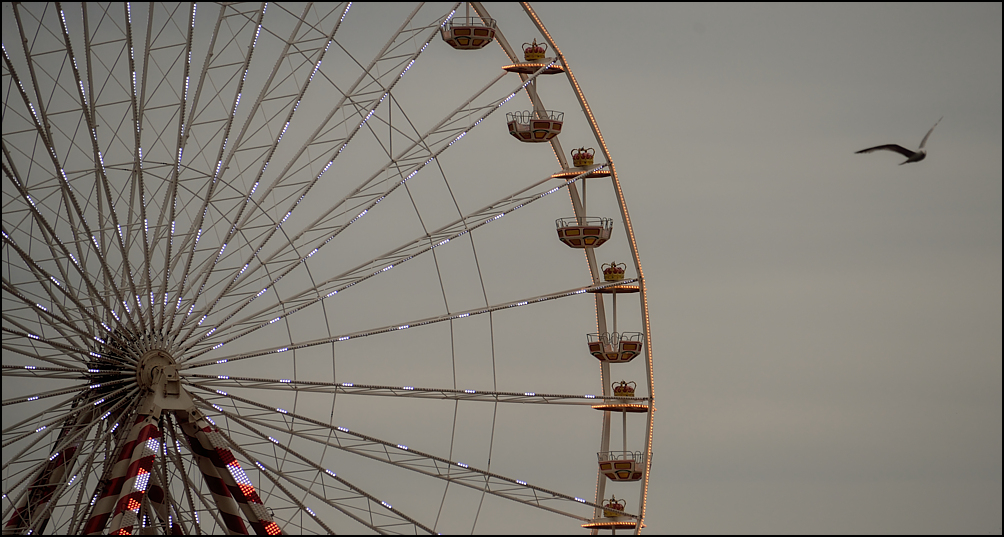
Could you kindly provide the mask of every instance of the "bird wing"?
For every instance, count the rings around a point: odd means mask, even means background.
[[[921,149],[923,149],[929,136],[930,136],[934,129],[937,125],[943,118],[943,116],[941,117],[927,133],[924,137],[919,147]]]
[[[914,152],[896,144],[887,144],[864,149],[856,152],[856,154],[867,153],[882,150],[887,150],[896,152],[901,154],[908,158],[912,157],[915,153]]]

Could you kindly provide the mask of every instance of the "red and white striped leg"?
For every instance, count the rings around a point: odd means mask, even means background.
[[[115,506],[122,489],[131,462],[133,451],[142,428],[137,426],[144,422],[147,416],[137,415],[134,423],[125,439],[111,470],[101,486],[98,498],[95,500],[91,515],[82,531],[84,535],[102,534]]]
[[[226,442],[216,426],[210,423],[203,417],[199,417],[195,424],[182,425],[186,435],[191,437],[194,429],[194,435],[202,450],[201,454],[209,459],[215,467],[217,472],[235,499],[257,535],[280,535],[283,531],[274,521],[260,498],[253,484],[233,455]]]
[[[188,420],[180,411],[176,415],[200,470],[217,506],[218,512],[226,527],[226,531],[231,535],[247,535],[248,531],[240,514],[240,510],[229,489],[221,478],[211,458],[216,453],[211,449],[205,448],[197,437],[199,428]]]
[[[82,434],[63,447],[64,443],[82,430],[85,426],[89,426],[93,417],[93,410],[86,410],[79,414],[72,425],[63,428],[57,438],[50,458],[30,485],[28,492],[21,500],[3,530],[4,534],[23,534],[33,527],[35,533],[43,533],[49,514],[47,507],[56,489],[65,479],[70,470],[77,452],[86,435]],[[38,518],[44,516],[44,521]]]
[[[161,449],[162,433],[158,425],[158,417],[145,416],[134,426],[136,441],[123,450],[122,457],[130,455],[130,461],[124,478],[120,487],[121,491],[115,504],[110,525],[110,535],[131,535],[133,528],[137,523],[144,497],[150,484],[151,473],[156,455]]]

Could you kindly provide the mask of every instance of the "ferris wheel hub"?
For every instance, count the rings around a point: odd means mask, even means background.
[[[161,349],[155,349],[142,354],[136,368],[136,381],[146,394],[137,412],[144,415],[155,415],[159,416],[162,411],[182,411],[190,413],[194,411],[194,403],[187,391],[182,388],[180,376],[175,359],[171,354]]]
[[[141,387],[151,390],[161,382],[161,378],[173,374],[176,378],[177,374],[176,362],[172,356],[163,350],[157,349],[146,352],[140,358],[136,367],[136,381]]]

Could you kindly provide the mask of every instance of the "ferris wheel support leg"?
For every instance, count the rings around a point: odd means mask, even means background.
[[[253,484],[236,459],[216,426],[210,423],[199,413],[191,415],[195,420],[182,423],[182,428],[200,459],[200,470],[204,466],[203,461],[208,462],[231,495],[258,535],[279,535],[283,533],[266,509]]]
[[[231,535],[247,535],[248,531],[239,513],[239,508],[229,489],[221,478],[211,459],[211,448],[204,447],[197,436],[198,430],[196,426],[179,416],[182,430],[189,444],[200,471],[207,486],[210,490],[211,494],[226,528],[227,533]]]
[[[128,435],[122,441],[122,445],[106,479],[99,487],[101,488],[100,496],[94,501],[94,506],[89,518],[82,531],[84,535],[102,534],[117,505],[132,462],[132,456],[140,434],[143,430],[143,424],[150,416],[138,415]]]
[[[4,528],[3,534],[22,534],[33,528],[33,533],[43,533],[50,512],[46,509],[56,489],[65,479],[74,462],[76,453],[83,441],[85,435],[79,435],[71,444],[60,451],[56,451],[66,438],[76,435],[93,417],[93,410],[88,410],[78,415],[73,424],[62,429],[53,447],[54,452],[29,487],[26,495],[18,502],[18,506]]]
[[[162,433],[159,426],[159,416],[152,415],[141,415],[130,436],[131,440],[122,451],[121,456],[122,460],[128,460],[128,466],[122,479],[118,481],[117,487],[120,491],[111,514],[111,521],[109,528],[111,535],[131,535],[133,528],[140,520],[139,514],[150,485],[151,474],[156,456],[161,449]]]

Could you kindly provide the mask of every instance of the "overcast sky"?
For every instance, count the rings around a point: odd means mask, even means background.
[[[1002,524],[1002,169],[1002,16],[1000,4],[764,5],[583,3],[534,5],[584,92],[614,159],[636,235],[648,291],[657,409],[646,522],[648,533],[1000,533]],[[206,373],[413,386],[549,393],[600,393],[596,363],[585,351],[585,333],[596,331],[591,297],[573,297],[484,316],[200,370]],[[474,233],[477,249],[452,245],[373,279],[300,316],[209,355],[213,358],[373,328],[587,285],[582,255],[555,241],[553,219],[571,214],[567,195],[559,192]],[[258,396],[359,431],[583,498],[593,499],[601,414],[584,408],[468,404],[359,396],[286,401],[271,391]],[[558,171],[547,144],[520,144],[505,133],[503,112],[528,108],[520,96],[407,184],[305,266],[321,281],[451,220]],[[465,492],[328,451],[315,459],[441,531],[581,533],[575,521],[499,500]],[[493,76],[506,59],[496,45],[479,52],[455,52],[437,38],[393,92],[415,125],[427,125]],[[361,4],[352,8],[340,34],[347,46],[372,54],[409,9]],[[375,171],[365,139],[319,184],[287,227],[303,226],[353,179]],[[596,147],[563,75],[538,81],[544,105],[565,112],[564,148]],[[609,184],[589,181],[589,214],[615,217],[615,238],[598,250],[598,262],[631,262]],[[517,6],[486,4],[512,45],[541,38]],[[903,156],[889,152],[856,155],[855,150],[891,142],[913,149],[941,116],[926,146],[927,160],[902,166]],[[266,32],[247,86],[268,71],[275,43]],[[620,330],[639,330],[636,298],[620,298]],[[315,86],[301,117],[323,117],[331,100]],[[616,366],[613,380],[644,380],[644,366],[639,361]],[[606,491],[628,500],[627,512],[637,508],[638,485],[613,484]],[[200,7],[194,48],[207,42],[214,18]],[[644,422],[641,414],[629,417],[629,449],[641,449]],[[19,40],[4,7],[4,47]],[[342,68],[335,50],[322,72],[334,79]],[[509,74],[493,91],[503,97],[519,83]],[[309,280],[300,273],[278,286],[284,293]],[[288,135],[293,145],[310,131],[294,122]],[[4,377],[4,390],[31,390]],[[250,188],[247,178],[235,177],[235,189]],[[614,449],[619,449],[619,417],[613,431]],[[278,221],[285,207],[268,208]]]
[[[535,7],[568,58],[610,145],[633,218],[650,295],[658,407],[648,524],[656,532],[745,533],[796,532],[1001,533],[1001,4],[835,5],[665,5],[616,3],[576,9],[546,4]],[[898,166],[905,158],[890,152],[855,155],[859,149],[892,142],[913,149],[941,115],[922,163]]]

